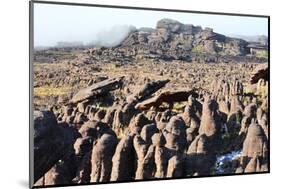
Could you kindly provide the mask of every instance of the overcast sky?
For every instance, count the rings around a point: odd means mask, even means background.
[[[155,28],[157,21],[164,18],[174,19],[185,24],[199,25],[203,27],[209,27],[213,28],[215,32],[227,35],[244,35],[248,36],[259,35],[267,35],[267,26],[268,28],[267,18],[232,16],[227,16],[207,14],[183,13],[166,12],[158,11],[138,10],[107,8],[91,7],[77,6],[59,5],[41,4],[35,3],[34,8],[34,46],[53,46],[59,41],[80,41],[86,43],[96,40],[100,33],[104,31],[109,31],[114,32],[111,28],[124,25],[132,25],[137,28],[144,27],[150,27]],[[119,35],[115,32],[114,35]]]

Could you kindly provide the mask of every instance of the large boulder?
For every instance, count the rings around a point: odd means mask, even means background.
[[[213,149],[210,139],[204,134],[200,135],[199,135],[193,140],[188,149],[185,164],[186,168],[185,173],[187,175],[210,175],[211,171],[211,169],[215,163],[215,159],[216,155],[214,150]]]
[[[104,80],[89,87],[81,90],[76,94],[75,94],[71,100],[71,103],[75,103],[74,104],[87,100],[93,99],[105,94],[122,86],[122,81],[123,77],[118,77],[120,78],[113,78]]]
[[[166,144],[165,146],[173,151],[177,152],[181,152],[181,153],[185,151],[187,146],[186,133],[186,127],[184,122],[180,116],[173,116],[168,123],[164,131],[165,141],[166,139]]]
[[[241,159],[240,160],[240,169],[244,170],[244,172],[261,172],[268,171],[268,163],[269,159],[268,143],[267,138],[261,126],[259,125],[253,120],[250,126],[249,126],[247,134],[243,144],[242,155]]]
[[[117,145],[117,140],[116,136],[108,134],[103,134],[94,147],[93,146],[91,161],[92,166],[91,177],[91,182],[108,182],[110,181],[110,177],[112,166],[112,158],[114,154],[116,145]]]
[[[199,130],[199,134],[204,134],[209,137],[218,136],[221,130],[221,118],[217,111],[218,109],[218,105],[216,101],[211,99],[206,99],[203,105],[203,108],[201,121]]]
[[[170,158],[168,162],[167,175],[168,178],[175,178],[184,176],[184,160],[180,155],[176,155],[171,158]]]
[[[178,91],[164,91],[157,95],[153,97],[139,103],[135,106],[136,109],[145,110],[149,109],[152,107],[158,108],[162,103],[168,103],[170,107],[171,108],[172,108],[174,103],[177,102],[187,101],[189,98],[189,96],[193,96],[198,97],[198,94],[193,90],[180,90]]]
[[[52,167],[61,159],[64,154],[73,149],[73,145],[76,137],[77,137],[77,133],[66,124],[58,124],[55,115],[50,111],[34,111],[34,130],[33,134],[34,140],[34,147],[33,145],[34,153],[34,183],[41,177]]]
[[[70,183],[72,183],[72,179],[75,175],[76,172],[75,172],[77,168],[75,154],[74,156],[73,150],[69,151],[55,164],[55,165],[44,174],[45,175],[34,184],[37,186],[41,186],[60,185],[66,185]]]
[[[258,83],[259,80],[262,79],[266,81],[270,80],[269,79],[269,71],[268,64],[260,64],[260,65],[256,67],[252,74],[250,82],[253,84]]]
[[[252,122],[248,129],[247,135],[245,140],[243,144],[243,156],[249,157],[251,158],[255,156],[255,155],[267,158],[268,154],[268,144],[266,136],[261,126],[257,124],[254,122]]]
[[[151,124],[151,121],[148,119],[147,118],[143,113],[140,113],[138,114],[134,117],[131,119],[129,126],[129,131],[130,133],[139,134],[141,133],[143,127],[148,124]]]
[[[133,179],[135,167],[135,158],[133,144],[133,136],[131,135],[126,135],[121,139],[116,148],[114,155],[112,159],[112,169],[110,181],[128,181]]]
[[[149,146],[139,135],[136,135],[134,138],[134,148],[136,152],[137,156],[137,167],[135,175],[135,179],[138,180],[149,179],[153,178],[153,173],[155,168],[154,159],[155,148],[153,145]]]
[[[131,96],[128,97],[128,99],[133,98],[139,101],[139,100],[143,100],[149,97],[154,93],[166,85],[170,80],[156,80],[158,81],[153,81],[149,82],[144,85],[138,90],[134,92],[133,97]]]
[[[154,123],[153,123],[151,124],[150,124],[143,126],[142,130],[140,134],[140,135],[142,138],[146,143],[151,144],[152,142],[152,136],[159,131]]]
[[[156,168],[154,176],[156,178],[164,178],[166,175],[168,163],[169,157],[170,155],[168,149],[164,146],[165,144],[165,140],[164,136],[160,133],[155,133],[152,138],[152,143],[155,147],[155,157],[154,155],[155,164]]]

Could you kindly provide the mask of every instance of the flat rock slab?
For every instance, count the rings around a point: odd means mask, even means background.
[[[167,104],[172,104],[175,102],[187,101],[189,96],[191,95],[194,96],[198,96],[198,94],[194,91],[196,90],[191,90],[187,91],[183,90],[178,90],[180,91],[164,91],[160,93],[160,94],[146,100],[139,103],[135,106],[136,109],[145,110],[149,109],[152,107],[158,107],[164,102],[169,103]]]
[[[76,94],[75,94],[71,100],[71,103],[77,104],[75,103],[81,102],[88,99],[92,99],[97,97],[99,95],[105,94],[113,90],[120,88],[122,85],[122,79],[125,77],[120,77],[116,78],[113,78],[107,79],[98,83],[92,85],[92,86],[85,88],[81,90]]]
[[[132,96],[138,100],[143,100],[149,97],[154,93],[165,86],[170,80],[168,79],[164,80],[160,80],[154,81],[149,82],[142,86],[139,90],[135,91],[133,95]]]

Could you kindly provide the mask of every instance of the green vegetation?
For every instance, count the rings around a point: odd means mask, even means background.
[[[34,96],[41,96],[39,97],[46,96],[57,96],[65,94],[70,90],[70,87],[57,87],[45,86],[41,86],[43,87],[38,87],[34,88]]]
[[[117,135],[117,139],[120,140],[125,136],[126,130],[124,127],[122,127],[118,130]]]
[[[248,84],[244,86],[244,93],[255,93],[255,90],[253,86],[249,84]]]
[[[35,55],[50,56],[60,55],[58,56],[66,55],[71,55],[73,56],[78,54],[81,53],[81,50],[73,50],[69,51],[57,50],[45,50],[41,51],[35,51]]]
[[[35,51],[34,54],[34,62],[41,63],[50,63],[59,62],[65,60],[70,60],[75,58],[83,51],[79,50],[72,50],[68,51],[64,50],[43,50],[41,51]]]
[[[236,114],[236,122],[237,124],[241,124],[242,118],[243,117],[239,114]]]
[[[193,47],[191,52],[197,54],[205,54],[206,53],[205,49],[203,45],[198,45]]]
[[[176,102],[175,104],[174,102],[173,109],[173,110],[180,111],[184,109],[185,107],[185,103],[181,102]]]
[[[268,95],[268,84],[263,85],[259,86],[255,85],[255,86],[249,84],[244,87],[245,91],[245,93],[252,93],[259,96],[257,97],[260,99],[266,98]]]
[[[258,86],[256,94],[260,96],[261,98],[262,99],[267,98],[268,94],[268,84],[262,86]]]
[[[268,51],[263,51],[265,50],[261,51],[257,51],[255,54],[256,57],[259,58],[263,58],[268,59]]]
[[[102,103],[98,103],[96,104],[98,109],[106,110],[110,107],[112,106]]]

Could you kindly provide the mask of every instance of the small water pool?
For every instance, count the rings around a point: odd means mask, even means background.
[[[215,168],[216,173],[219,174],[227,173],[227,171],[225,169],[225,165],[231,162],[242,155],[242,150],[237,150],[239,151],[234,151],[221,155],[217,156]]]

